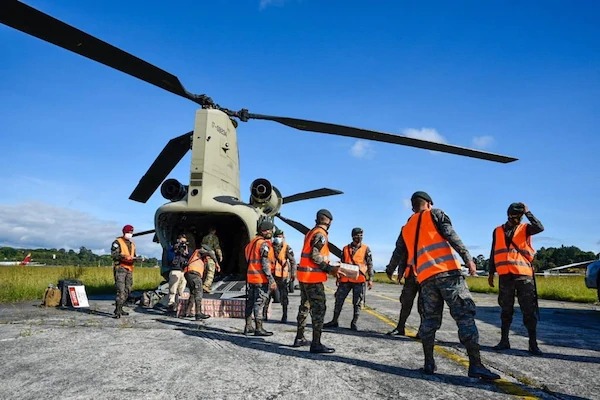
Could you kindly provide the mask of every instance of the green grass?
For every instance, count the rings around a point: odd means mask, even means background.
[[[588,289],[585,285],[583,276],[536,276],[536,280],[539,298],[543,299],[575,302],[588,303],[593,303],[597,301],[597,291],[594,289]],[[468,277],[467,281],[469,288],[472,292],[498,294],[498,277],[496,276],[494,282],[495,288],[489,288],[487,277]],[[396,284],[398,283],[390,281],[384,273],[376,273],[374,282]]]
[[[115,293],[112,267],[65,267],[11,266],[9,267],[0,267],[0,302],[4,303],[28,300],[42,299],[45,289],[51,284],[57,285],[60,279],[76,279],[82,281],[85,286],[87,295]],[[162,280],[159,268],[136,268],[133,274],[134,290],[147,290],[156,288]]]

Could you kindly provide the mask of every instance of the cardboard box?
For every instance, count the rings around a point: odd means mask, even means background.
[[[212,317],[223,318],[245,318],[245,299],[209,299],[203,298],[202,303],[202,312]],[[189,301],[189,296],[187,293],[180,297],[177,309],[177,316],[182,318],[186,316],[195,316],[195,303]],[[266,316],[270,317],[271,313],[271,305],[270,304]]]

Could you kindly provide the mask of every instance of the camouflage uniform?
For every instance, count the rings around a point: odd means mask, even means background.
[[[326,312],[326,298],[323,283],[307,283],[299,282],[301,297],[297,318],[297,327],[296,342],[303,340],[308,315],[310,311],[313,331],[313,341],[311,346],[321,345],[320,340]],[[332,268],[319,252],[327,242],[327,237],[317,232],[312,239],[311,248],[311,259],[325,272],[329,273]]]
[[[365,297],[367,282],[339,282],[335,294],[335,303],[333,320],[325,327],[332,326],[338,326],[337,322],[345,300],[350,292],[352,290],[353,317],[351,325],[351,329],[356,329],[356,323],[360,313],[360,311],[365,300]],[[367,276],[365,277],[367,281],[372,281],[374,274],[371,249],[367,247],[364,261],[367,266]],[[353,242],[348,245],[352,256],[361,245],[362,243],[356,244]]]
[[[294,253],[291,247],[284,242],[277,244],[273,243],[273,248],[276,256],[278,255],[284,245],[287,245],[286,260],[289,261],[289,270],[290,278],[286,278],[274,276],[274,277],[280,297],[280,301],[283,311],[282,322],[287,322],[287,311],[289,303],[289,279],[294,276],[291,269],[295,268],[296,264]],[[263,309],[263,316],[264,320],[267,320],[267,313],[272,296],[274,295],[270,294]]]
[[[254,315],[254,319],[256,326],[262,328],[263,314],[263,310],[269,297],[269,286],[273,284],[275,281],[271,273],[271,263],[269,259],[270,242],[266,241],[261,244],[260,251],[262,271],[266,276],[268,280],[268,283],[262,284],[247,284],[247,298],[245,310],[246,326],[245,333],[249,333],[251,330],[252,315]]]
[[[474,319],[476,311],[475,304],[469,291],[464,278],[459,270],[452,270],[438,273],[421,282],[421,291],[418,301],[422,319],[419,332],[422,342],[425,359],[423,371],[428,374],[433,374],[436,369],[433,355],[435,334],[441,325],[444,302],[448,305],[451,315],[458,327],[458,334],[460,342],[465,346],[469,357],[469,367],[468,376],[492,380],[500,378],[497,374],[493,373],[483,366],[481,362],[478,331]],[[436,230],[460,256],[466,264],[473,261],[471,256],[452,226],[450,219],[442,210],[432,208],[430,214]],[[398,261],[399,270],[403,271],[408,263],[408,254],[407,247],[401,232],[398,238],[392,259]],[[429,232],[420,231],[419,237],[425,236]]]
[[[119,243],[116,239],[111,246],[111,255],[113,262],[113,269],[116,292],[115,304],[117,309],[121,309],[128,299],[133,285],[133,273],[120,265],[121,259],[121,248]],[[131,253],[132,245],[132,241],[125,240],[129,250]],[[137,254],[132,254],[132,257],[137,257]],[[127,315],[126,313],[122,313],[123,315]]]
[[[222,252],[219,240],[216,233],[212,232],[203,237],[201,244],[206,245],[213,249],[216,255],[219,262],[221,262],[223,258]],[[203,287],[206,292],[210,293],[216,269],[216,262],[212,258],[208,258],[206,268],[206,275],[204,281]]]
[[[415,298],[420,291],[419,285],[416,279],[415,273],[411,270],[404,278],[404,284],[399,299],[401,306],[398,322],[396,328],[388,333],[388,335],[404,335],[406,322],[412,310]],[[396,269],[397,261],[392,258],[386,269],[387,276],[392,276]],[[399,271],[398,274],[399,279],[403,276],[405,271]],[[418,311],[422,320],[422,311],[418,305]]]
[[[523,318],[523,322],[528,331],[529,337],[536,340],[537,319],[537,295],[535,287],[534,277],[526,275],[518,275],[510,273],[499,276],[499,288],[498,303],[501,308],[501,330],[502,340],[508,344],[508,340],[509,330],[513,319],[515,295],[517,296]],[[545,229],[541,223],[529,210],[525,215],[531,223],[526,225],[526,234],[528,237],[541,232]],[[489,262],[489,275],[492,276],[496,273],[496,266],[494,261],[495,235],[493,235],[492,246]],[[505,224],[503,226],[507,243],[511,243],[515,232],[516,226]]]

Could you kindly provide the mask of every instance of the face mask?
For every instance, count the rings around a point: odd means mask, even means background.
[[[274,239],[273,237],[273,243],[276,244],[281,244],[283,241],[283,239],[279,237],[275,237]]]
[[[124,238],[128,240],[132,239],[133,235],[132,233],[125,233],[124,236]]]

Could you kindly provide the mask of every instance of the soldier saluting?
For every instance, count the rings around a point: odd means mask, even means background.
[[[495,286],[493,282],[495,271],[499,276],[499,291],[498,302],[501,308],[501,340],[493,349],[500,350],[510,349],[509,336],[509,331],[514,311],[514,300],[516,294],[523,316],[523,322],[528,331],[529,339],[529,353],[536,355],[543,355],[537,344],[537,334],[536,330],[538,318],[537,312],[537,297],[534,273],[531,263],[533,260],[535,251],[531,245],[531,236],[543,231],[544,227],[539,220],[535,218],[524,203],[512,203],[507,210],[508,221],[494,229],[493,242],[490,258],[488,282],[491,288]],[[531,223],[520,223],[524,214]]]

